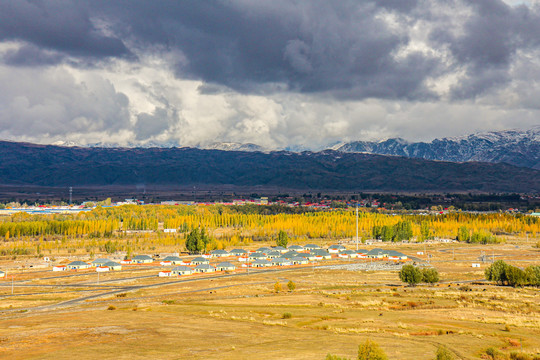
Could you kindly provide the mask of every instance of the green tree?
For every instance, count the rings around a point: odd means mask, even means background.
[[[392,239],[393,241],[397,241],[408,240],[412,238],[413,234],[412,227],[412,223],[409,221],[400,221],[394,226],[393,231],[394,234]]]
[[[514,266],[508,266],[505,273],[508,284],[509,285],[514,287],[518,286],[521,287],[527,284],[528,282],[527,276],[526,272],[519,268]]]
[[[412,265],[404,265],[400,271],[399,272],[399,276],[400,280],[412,286],[413,286],[421,282],[423,278],[423,275],[421,271],[416,267]]]
[[[422,223],[421,221],[421,226],[420,230],[421,234],[421,239],[424,240],[430,239],[432,238],[431,233],[431,229],[428,222],[427,221],[423,221]]]
[[[465,226],[461,226],[458,230],[457,239],[458,241],[463,242],[469,242],[470,238],[470,234],[469,229]]]
[[[508,265],[502,260],[497,260],[485,270],[485,276],[487,280],[491,281],[495,281],[497,284],[502,285],[507,282],[506,272]]]
[[[535,286],[539,287],[540,285],[540,266],[536,265],[532,265],[528,267],[527,267],[525,271],[526,273],[528,285]]]
[[[434,268],[424,268],[422,271],[422,282],[433,284],[439,282],[439,280],[440,280],[438,271]]]
[[[440,345],[436,353],[436,360],[453,360],[455,359],[453,355],[445,346],[441,345]]]
[[[377,225],[374,225],[372,229],[372,235],[374,239],[381,239],[382,231],[382,227]]]
[[[349,360],[349,359],[338,356],[337,355],[327,354],[327,357],[326,355],[325,360]]]
[[[358,360],[388,360],[387,356],[377,343],[368,339],[365,343],[359,345],[358,356]]]
[[[296,289],[296,285],[291,279],[287,284],[287,286],[289,290],[290,291],[294,291]]]
[[[288,241],[288,236],[286,232],[282,230],[280,230],[276,241],[276,245],[278,246],[287,247]]]
[[[393,241],[394,237],[394,230],[392,226],[391,226],[386,225],[381,228],[381,237],[382,241]]]
[[[199,253],[205,250],[210,240],[209,236],[205,232],[204,228],[200,230],[197,228],[195,228],[187,235],[185,245],[187,250],[191,253]]]

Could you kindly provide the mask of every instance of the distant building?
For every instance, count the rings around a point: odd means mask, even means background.
[[[328,252],[332,254],[332,253],[337,254],[342,251],[346,250],[346,248],[342,245],[332,245],[328,248]]]
[[[6,273],[4,271],[0,271],[0,278],[2,278],[6,276]]]
[[[228,262],[223,262],[216,265],[216,269],[219,271],[233,271],[237,268],[232,263]]]
[[[56,265],[55,267],[54,265],[52,271],[54,272],[65,271],[67,270],[67,266],[63,265]]]
[[[151,256],[147,255],[138,255],[132,258],[132,263],[143,264],[147,263],[151,263],[153,262],[153,258]]]
[[[216,270],[214,267],[208,264],[198,264],[194,269],[195,272],[202,273],[215,272]]]
[[[171,271],[172,276],[176,276],[189,275],[193,274],[194,270],[192,268],[185,266],[178,266],[174,268]]]
[[[91,267],[91,265],[85,262],[81,261],[74,261],[70,263],[67,266],[68,269],[71,270],[87,269]]]

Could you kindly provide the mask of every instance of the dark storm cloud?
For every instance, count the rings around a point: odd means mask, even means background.
[[[427,0],[281,1],[214,0],[202,1],[149,1],[145,0],[43,1],[12,0],[0,2],[0,40],[23,41],[25,46],[4,56],[4,63],[25,65],[49,64],[61,61],[63,56],[87,58],[127,57],[133,52],[142,54],[160,49],[177,51],[184,56],[174,66],[176,77],[194,79],[246,93],[282,92],[283,86],[294,92],[309,93],[327,92],[339,98],[358,99],[373,97],[387,99],[420,100],[432,99],[437,96],[426,85],[428,80],[462,71],[465,75],[451,90],[455,98],[471,98],[511,81],[509,73],[513,59],[520,49],[537,49],[540,45],[540,7],[510,6],[498,0],[431,1]],[[428,35],[427,51],[406,49],[413,40],[412,30],[421,21]],[[443,21],[435,15],[440,8],[449,9],[441,16],[450,20]],[[465,9],[469,11],[466,20],[459,19],[459,11]],[[451,54],[449,59],[439,55],[446,49]]]
[[[60,54],[78,57],[90,57],[95,58],[129,56],[130,52],[119,38],[103,35],[92,23],[89,12],[77,2],[61,1],[49,1],[5,0],[0,3],[0,40],[21,41],[45,49],[55,51]],[[20,54],[14,54],[8,59],[12,63],[20,63],[24,65],[34,62],[35,64],[42,60],[44,64],[48,64],[53,60],[61,61],[59,56],[52,57],[37,53],[34,48],[25,48]],[[35,60],[28,60],[23,55],[28,54],[29,49],[33,51],[36,56]]]
[[[442,24],[431,33],[431,40],[435,42],[436,46],[447,45],[455,59],[456,65],[466,70],[466,78],[453,89],[453,96],[457,98],[470,98],[482,93],[488,89],[494,88],[506,83],[510,80],[509,69],[518,50],[537,47],[540,43],[540,7],[530,8],[525,6],[511,7],[500,0],[468,0],[464,2],[470,7],[471,13],[458,35],[453,35],[446,24]]]

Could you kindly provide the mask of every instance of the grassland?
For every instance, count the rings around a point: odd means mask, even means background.
[[[530,354],[540,354],[540,291],[535,288],[498,287],[482,281],[485,264],[473,269],[470,264],[483,252],[520,266],[540,263],[540,250],[518,239],[513,243],[484,246],[464,244],[427,245],[431,264],[439,270],[442,282],[434,286],[408,287],[399,282],[396,271],[349,271],[346,267],[356,261],[340,261],[341,267],[328,269],[307,267],[284,271],[253,272],[236,276],[200,275],[189,277],[190,281],[157,278],[157,268],[140,266],[100,275],[100,284],[96,272],[86,271],[59,275],[48,271],[27,270],[16,275],[12,297],[10,279],[1,280],[0,295],[0,358],[21,359],[115,358],[122,359],[321,359],[328,353],[354,358],[359,344],[368,338],[378,342],[391,359],[434,359],[437,346],[446,345],[458,359],[479,359],[488,347],[494,347],[504,353],[521,349]],[[424,250],[424,245],[405,244],[395,248],[411,255]],[[296,285],[295,291],[274,292],[274,283],[281,282],[284,290],[291,279]]]

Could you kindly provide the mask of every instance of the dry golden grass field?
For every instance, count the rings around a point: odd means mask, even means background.
[[[0,359],[188,359],[323,359],[329,353],[355,359],[359,344],[370,338],[378,343],[391,359],[434,359],[438,345],[445,345],[457,359],[484,359],[486,348],[493,347],[505,354],[518,350],[531,355],[540,354],[540,291],[536,288],[499,287],[483,282],[484,262],[479,269],[470,267],[482,253],[518,266],[540,265],[540,250],[530,244],[518,245],[510,243],[505,245],[432,244],[426,246],[432,264],[441,274],[441,282],[434,286],[408,287],[399,281],[397,271],[350,271],[347,266],[367,260],[336,260],[332,263],[346,266],[333,268],[307,266],[284,270],[240,270],[235,273],[202,274],[176,278],[157,278],[160,266],[127,266],[121,271],[101,274],[98,285],[95,271],[59,273],[41,269],[13,272],[13,296],[11,276],[0,281]],[[424,260],[424,245],[404,244],[393,248]],[[295,291],[289,291],[286,285],[291,280],[297,285]],[[282,290],[276,293],[275,282],[282,284]]]

